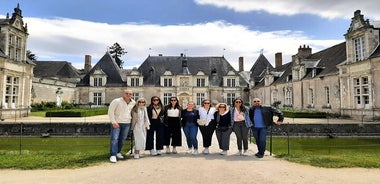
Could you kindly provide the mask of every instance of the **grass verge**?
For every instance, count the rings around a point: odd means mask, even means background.
[[[2,137],[0,140],[0,169],[51,169],[74,168],[84,167],[98,164],[108,162],[109,154],[109,137],[89,137],[83,138],[74,137],[66,138],[68,137],[60,138],[22,138],[21,143],[19,138],[13,137]],[[130,144],[128,140],[123,149],[125,154],[130,148]]]
[[[353,167],[374,168],[380,168],[380,138],[332,138],[334,139],[326,138],[290,138],[288,142],[287,138],[273,138],[273,152],[278,158],[282,158],[289,161],[299,163],[320,167],[333,168]],[[269,141],[267,144],[267,148],[269,151]],[[289,142],[289,150],[288,148],[288,144]]]

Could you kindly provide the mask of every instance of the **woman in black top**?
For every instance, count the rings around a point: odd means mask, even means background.
[[[163,148],[165,136],[165,131],[164,122],[161,122],[161,118],[163,121],[164,112],[164,108],[160,98],[158,96],[155,96],[151,97],[151,102],[149,106],[147,108],[148,115],[150,122],[151,123],[150,128],[147,132],[146,146],[146,150],[150,151],[151,156],[160,155]],[[156,142],[155,147],[156,145],[156,151],[154,148],[154,133],[156,133]]]
[[[222,150],[221,155],[227,155],[227,151],[229,150],[230,138],[231,132],[232,134],[231,121],[231,116],[230,112],[226,103],[220,103],[216,105],[216,110],[217,110],[214,114],[214,119],[216,123],[217,128],[216,129],[216,136],[219,144],[219,148]]]

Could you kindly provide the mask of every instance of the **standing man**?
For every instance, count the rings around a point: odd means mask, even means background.
[[[133,93],[132,90],[124,90],[122,97],[117,98],[112,101],[109,107],[108,111],[108,115],[111,122],[112,123],[111,128],[110,151],[110,162],[115,163],[117,162],[117,159],[122,159],[124,158],[121,152],[123,146],[125,142],[129,132],[131,124],[131,111],[136,102],[132,98]]]
[[[266,147],[266,143],[267,129],[268,127],[273,125],[274,124],[281,125],[283,121],[284,117],[282,112],[272,107],[268,106],[262,106],[261,104],[261,100],[258,98],[254,98],[253,101],[253,106],[250,108],[249,113],[250,118],[253,124],[252,129],[254,137],[255,138],[258,150],[258,151],[259,152],[254,155],[259,158],[263,158]],[[273,117],[275,114],[278,118],[277,123],[273,122]]]

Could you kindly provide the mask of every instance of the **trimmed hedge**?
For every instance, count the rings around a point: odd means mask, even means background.
[[[45,115],[47,117],[86,117],[90,116],[103,115],[107,114],[108,110],[108,108],[95,108],[93,109],[85,109],[67,110],[61,110],[47,111]]]
[[[281,110],[283,113],[285,117],[294,118],[325,118],[327,117],[327,113],[323,112],[311,111],[295,111],[285,110]]]

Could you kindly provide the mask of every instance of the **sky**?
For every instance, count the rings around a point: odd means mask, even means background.
[[[224,56],[234,68],[238,69],[238,57],[244,57],[244,70],[249,71],[261,53],[273,64],[275,53],[281,52],[283,56],[283,63],[291,62],[291,55],[295,55],[302,44],[311,47],[313,53],[328,48],[345,41],[344,37],[355,11],[360,10],[364,17],[370,21],[380,21],[379,0],[373,0],[358,1],[354,0],[233,0],[90,0],[0,0],[0,19],[4,19],[7,13],[12,14],[15,7],[19,4],[29,33],[27,49],[37,56],[38,61],[68,61],[78,69],[83,69],[85,55],[91,55],[93,67],[114,43],[118,43],[128,52],[121,58],[124,62],[123,68],[128,69],[140,66],[149,55],[178,56],[182,53],[189,57],[208,56]]]

